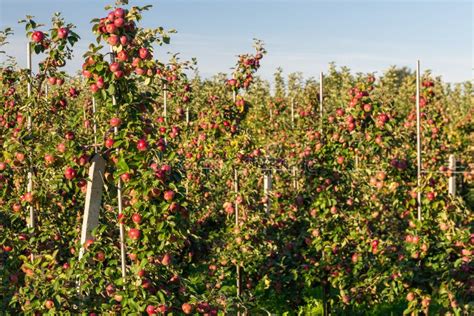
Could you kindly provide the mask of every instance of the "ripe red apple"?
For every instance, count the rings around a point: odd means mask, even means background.
[[[113,24],[116,28],[120,28],[123,27],[124,23],[125,25],[125,20],[123,18],[119,17],[120,18],[116,18],[114,21],[114,24]]]
[[[133,240],[137,240],[139,239],[141,234],[139,229],[133,228],[131,228],[128,233],[129,238]]]
[[[426,196],[429,201],[433,201],[435,198],[435,193],[433,192],[428,192],[426,195]]]
[[[137,213],[136,213],[132,215],[132,221],[137,224],[140,224],[142,219],[141,215]]]
[[[62,27],[58,29],[58,36],[60,39],[64,39],[67,38],[69,31],[67,28]]]
[[[413,292],[409,292],[406,297],[407,301],[411,302],[412,301],[415,299],[415,294]]]
[[[45,154],[44,158],[47,165],[49,165],[53,163],[54,163],[55,159],[53,155],[49,154]]]
[[[175,192],[171,190],[169,190],[164,192],[164,198],[167,202],[171,202],[174,198],[175,194]]]
[[[49,299],[50,300],[46,300],[44,304],[46,308],[47,310],[48,308],[48,310],[53,308],[54,307],[54,303],[53,301]]]
[[[99,91],[99,87],[97,86],[98,85],[94,83],[90,85],[90,89],[92,93],[97,93]]]
[[[128,60],[128,56],[126,52],[123,50],[121,50],[121,51],[117,53],[117,59],[120,61],[124,62]],[[122,45],[125,45],[122,42],[122,38],[125,36],[122,36],[121,41]]]
[[[191,304],[187,303],[183,303],[182,305],[182,309],[184,313],[184,314],[188,315],[192,313],[193,309],[193,306]]]
[[[140,139],[139,141],[138,139],[136,146],[139,151],[146,151],[148,147],[148,144],[146,140],[144,139]]]
[[[70,180],[74,179],[77,175],[77,171],[73,168],[71,167],[67,167],[65,170],[64,175],[66,179]]]
[[[148,305],[146,309],[147,314],[150,315],[155,315],[157,314],[155,306],[151,305]]]
[[[149,52],[147,48],[142,47],[142,48],[139,49],[139,56],[141,59],[145,59],[149,56]]]
[[[54,85],[56,84],[57,78],[55,77],[49,77],[48,80],[49,84]]]
[[[0,171],[2,171],[6,170],[7,166],[8,165],[4,162],[0,162]]]
[[[124,76],[124,72],[121,70],[117,70],[119,71],[115,71],[114,74],[115,78],[119,79],[123,77]]]
[[[17,203],[15,203],[15,205],[14,203],[12,207],[13,211],[13,212],[18,213],[20,212],[22,207],[21,208],[21,204]]]
[[[37,31],[33,32],[31,37],[34,42],[39,43],[43,41],[45,36],[44,37],[44,33],[40,31]]]
[[[109,138],[105,140],[105,147],[110,149],[111,148],[113,147],[114,143],[114,139],[110,138]]]
[[[107,21],[112,22],[114,21],[115,17],[114,12],[112,11],[108,13],[107,17]]]
[[[131,174],[129,173],[123,173],[120,177],[123,182],[127,182],[130,181],[131,177]]]
[[[125,15],[125,10],[122,8],[116,8],[113,12],[114,16],[117,18],[123,18]]]
[[[117,127],[121,125],[121,119],[117,117],[113,117],[110,121],[110,125],[113,127]]]
[[[111,72],[115,72],[119,70],[120,70],[120,64],[117,62],[113,62],[115,63],[110,64],[109,68]]]
[[[336,162],[341,165],[344,163],[344,157],[342,156],[338,156]]]
[[[162,264],[166,266],[170,264],[171,262],[171,257],[169,253],[166,253],[163,257],[161,261]]]
[[[109,45],[114,46],[118,45],[119,41],[119,37],[117,35],[113,34],[111,35],[110,35],[107,41],[108,41]]]
[[[107,33],[114,34],[112,33],[116,33],[117,29],[118,28],[114,25],[116,24],[108,24],[107,23],[106,28]]]

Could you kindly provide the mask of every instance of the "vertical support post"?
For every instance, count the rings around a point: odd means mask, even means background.
[[[28,40],[27,47],[27,66],[29,79],[27,85],[27,94],[29,100],[32,95],[31,74],[32,76],[32,55],[30,42]],[[29,170],[27,176],[27,192],[32,194],[33,188],[33,166],[29,165]],[[26,225],[30,228],[35,228],[35,218],[34,209],[32,205],[28,206],[29,212],[29,219]],[[32,118],[31,113],[28,113],[27,122],[27,129],[31,134],[32,128]],[[31,165],[31,160],[30,163]]]
[[[292,169],[293,186],[293,188],[297,190],[298,189],[297,168],[296,166],[293,166]]]
[[[418,213],[417,215],[420,222],[422,218],[421,214],[422,212],[421,203],[421,167],[422,163],[421,150],[421,124],[420,101],[420,62],[421,61],[417,60],[416,69],[416,106],[417,128],[417,197]]]
[[[167,121],[167,86],[168,85],[164,84],[163,89],[163,96],[164,102],[163,115],[166,123]]]
[[[455,196],[456,194],[456,160],[454,155],[450,155],[449,158],[449,171],[451,171],[451,172],[448,183],[448,193],[451,195]]]
[[[102,192],[104,184],[103,179],[105,168],[105,160],[100,155],[96,154],[92,159],[90,168],[89,169],[89,178],[90,182],[88,182],[82,226],[81,237],[81,247],[79,255],[79,259],[81,259],[84,253],[84,245],[88,239],[92,238],[91,233],[98,225],[100,207],[102,199]]]
[[[242,293],[242,279],[240,263],[238,261],[236,264],[236,270],[237,278],[236,282],[237,290],[237,298],[241,298],[240,297]],[[235,227],[239,229],[239,206],[236,199],[234,206],[235,210]],[[234,190],[237,195],[239,191],[238,182],[238,173],[237,169],[234,169]],[[239,316],[241,315],[240,310],[238,310],[237,315]]]
[[[319,102],[319,107],[320,125],[320,131],[322,134],[323,124],[323,81],[324,77],[323,76],[323,72],[320,72],[320,77]]]
[[[189,124],[190,118],[189,107],[187,107],[186,110],[186,123]]]
[[[294,123],[295,119],[294,114],[294,96],[291,101],[291,118],[292,128],[294,128]]]
[[[93,124],[94,142],[94,150],[96,154],[98,151],[97,144],[98,146],[97,135],[97,124],[95,115],[96,113],[96,101],[94,96],[92,99],[92,110],[93,118],[92,116]]]
[[[264,171],[264,187],[265,205],[265,212],[268,214],[270,211],[271,206],[271,202],[270,193],[272,189],[272,171],[271,169],[267,169],[265,170]]]
[[[120,243],[121,261],[121,268],[122,278],[125,279],[126,275],[126,263],[125,242],[125,238],[124,225],[120,220],[119,225]],[[120,176],[118,179],[117,188],[118,210],[119,216],[121,215],[123,210],[122,201],[122,184]],[[117,104],[116,99],[114,94],[112,100],[113,107],[119,112],[117,108]],[[111,62],[114,62],[115,56],[111,45],[110,49],[111,55]],[[118,127],[114,127],[114,134],[117,135],[118,133]],[[116,150],[118,157],[120,151],[118,147]]]

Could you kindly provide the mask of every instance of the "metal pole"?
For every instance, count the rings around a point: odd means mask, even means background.
[[[291,105],[291,116],[292,128],[294,128],[294,98],[292,98]]]
[[[292,169],[293,185],[294,189],[298,189],[298,185],[297,178],[296,173],[297,175],[297,167],[295,166],[293,166]]]
[[[123,280],[126,276],[126,264],[125,241],[125,237],[124,226],[122,222],[119,222],[120,241],[121,261],[121,269]],[[122,178],[118,177],[117,191],[118,207],[118,212],[120,216],[123,210],[122,201],[122,186],[121,179]],[[112,100],[113,107],[119,112],[117,108],[117,104],[116,99],[114,94]],[[110,49],[111,55],[111,62],[114,63],[114,53],[111,45]],[[118,128],[117,125],[114,129],[114,134],[118,136]],[[118,147],[116,150],[118,156],[120,155],[120,151]]]
[[[265,212],[268,214],[270,211],[271,203],[270,196],[270,192],[272,188],[272,171],[271,169],[269,170],[264,170],[264,194],[266,202],[265,203]]]
[[[29,100],[32,94],[31,76],[32,74],[32,55],[30,41],[27,44],[27,63],[28,73],[29,79],[27,85],[27,94]],[[27,176],[27,192],[32,194],[33,184],[32,178],[33,174],[33,168],[30,164],[29,169]],[[35,218],[34,209],[32,205],[28,206],[29,212],[29,223],[27,223],[27,227],[34,228],[35,226]],[[31,113],[28,113],[27,124],[28,131],[31,133],[32,129],[32,118]]]
[[[323,124],[323,72],[320,72],[320,80],[319,99],[319,105],[320,123],[320,130],[322,134]]]
[[[166,123],[167,120],[167,86],[168,85],[164,84],[163,88],[164,96],[163,94],[164,102],[163,115]]]
[[[449,170],[452,172],[449,178],[448,191],[449,194],[455,196],[456,194],[456,178],[455,174],[456,168],[456,160],[454,155],[450,155],[449,158]]]
[[[421,61],[417,60],[416,69],[416,105],[417,127],[417,193],[418,215],[418,220],[422,220],[421,211],[422,213],[421,202],[421,165],[422,161],[421,156],[421,125],[420,102],[420,62]]]
[[[97,135],[97,124],[95,115],[96,113],[96,102],[95,97],[92,97],[92,110],[93,118],[92,116],[93,124],[94,142],[95,145],[94,148],[95,153],[99,152],[98,151],[97,144],[98,146]]]

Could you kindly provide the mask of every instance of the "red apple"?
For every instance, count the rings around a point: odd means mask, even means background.
[[[110,121],[110,125],[113,127],[117,127],[121,125],[121,119],[117,117],[113,117]]]
[[[67,28],[62,27],[58,29],[58,38],[63,39],[67,38],[69,31]]]
[[[137,240],[139,239],[141,234],[139,229],[133,228],[131,228],[128,233],[129,238],[133,240]]]
[[[34,42],[39,43],[43,41],[45,36],[44,37],[44,33],[40,31],[37,31],[33,32],[31,37]]]
[[[74,179],[77,175],[77,171],[73,168],[71,167],[67,167],[65,170],[64,175],[66,179],[70,180]]]
[[[53,308],[54,306],[54,302],[51,300],[46,300],[44,304],[46,308],[47,310],[48,308],[48,310]]]
[[[182,309],[184,313],[184,314],[188,315],[192,313],[193,307],[191,304],[187,303],[183,303],[182,305]]]
[[[145,59],[149,56],[149,52],[147,48],[142,47],[142,48],[139,49],[139,56],[141,59]]]
[[[140,139],[139,141],[138,139],[136,146],[139,151],[146,151],[148,147],[148,144],[146,140],[144,139]]]
[[[136,213],[132,215],[132,221],[137,224],[141,224],[140,223],[142,219],[141,215],[137,213]]]
[[[117,18],[123,18],[125,15],[125,10],[122,8],[116,8],[113,12],[114,16]]]

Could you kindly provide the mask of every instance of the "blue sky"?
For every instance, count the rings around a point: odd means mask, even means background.
[[[265,42],[268,51],[259,74],[270,80],[276,68],[281,66],[285,72],[302,71],[306,77],[317,76],[320,71],[326,71],[329,62],[347,66],[356,71],[381,73],[390,65],[413,67],[418,58],[423,69],[431,69],[435,75],[442,75],[445,80],[453,82],[473,79],[473,2],[469,0],[433,1],[422,0],[414,1],[387,0],[370,1],[238,0],[160,0],[138,1],[130,0],[131,5],[153,4],[153,8],[144,14],[143,26],[147,27],[161,26],[179,30],[172,38],[171,45],[162,48],[161,57],[167,52],[180,52],[183,59],[197,58],[200,72],[204,77],[220,72],[229,72],[235,62],[237,53],[252,52],[252,38],[259,38]],[[18,56],[18,62],[25,65],[24,50],[26,40],[17,22],[27,14],[35,15],[37,22],[48,22],[52,12],[61,11],[65,18],[78,26],[77,32],[83,37],[76,50],[75,57],[67,70],[80,69],[82,54],[93,39],[89,22],[92,17],[105,16],[103,6],[114,1],[86,0],[0,0],[0,27],[13,26],[15,33],[6,49],[11,55]]]

